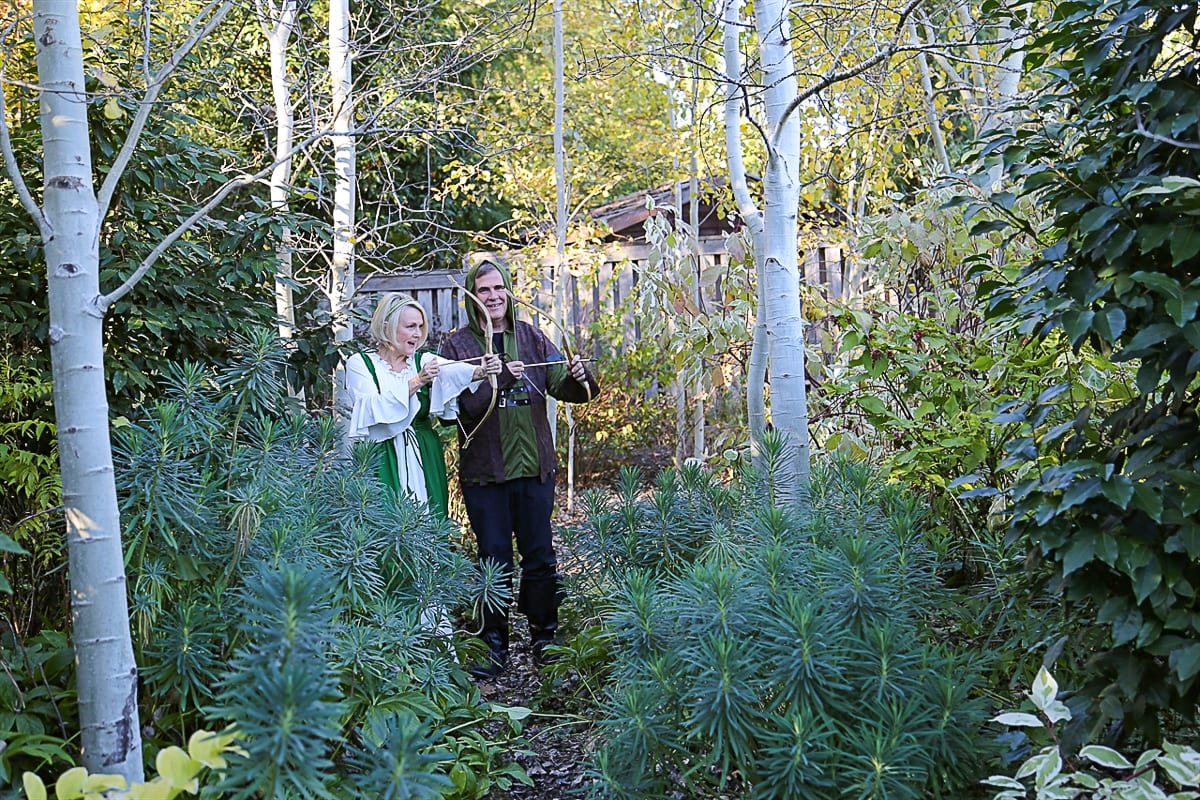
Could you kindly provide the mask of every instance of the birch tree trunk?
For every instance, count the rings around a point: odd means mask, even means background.
[[[756,0],[754,5],[764,92],[767,132],[767,161],[763,176],[764,200],[763,271],[758,300],[764,305],[770,367],[770,405],[772,425],[784,440],[785,448],[779,482],[781,503],[799,504],[807,494],[810,471],[810,451],[805,379],[804,327],[800,301],[797,245],[798,181],[800,143],[798,118],[788,111],[799,94],[791,47],[788,4],[783,0]]]
[[[723,42],[725,69],[725,136],[731,186],[739,213],[748,234],[751,254],[756,264],[757,286],[763,286],[764,229],[762,212],[754,203],[749,191],[744,165],[741,131],[741,111],[743,72],[740,44],[741,16],[741,0],[727,0],[722,10]],[[756,303],[756,322],[754,326],[751,351],[747,367],[747,415],[752,459],[755,467],[763,467],[762,444],[766,428],[765,386],[768,363],[768,352],[764,306],[761,301]]]
[[[335,342],[349,342],[353,336],[349,305],[354,287],[354,240],[356,205],[356,145],[353,133],[354,122],[349,7],[349,0],[330,0],[329,41],[329,58],[334,116],[332,130],[334,149],[335,182],[332,227],[333,246],[329,293]],[[334,379],[335,394],[343,381]]]
[[[287,70],[287,46],[294,30],[297,12],[297,0],[283,0],[277,5],[269,0],[259,0],[257,4],[258,15],[268,42],[273,99],[276,119],[275,162],[269,184],[271,206],[274,211],[285,214],[289,211],[288,193],[290,189],[294,140],[294,112]],[[293,274],[292,259],[292,233],[286,226],[281,233],[282,242],[277,257],[277,269],[275,285],[276,313],[280,339],[292,339],[295,327],[295,315],[291,279]]]
[[[44,160],[43,210],[35,215],[41,230],[47,269],[50,321],[49,336],[69,562],[73,637],[75,646],[83,765],[93,772],[122,774],[130,783],[144,779],[137,702],[137,674],[130,633],[118,505],[113,470],[103,354],[103,309],[98,305],[100,208],[94,188],[81,36],[76,3],[59,0],[36,0],[34,7]]]
[[[559,331],[555,338],[559,341],[560,346],[565,344],[563,333],[566,329],[566,309],[568,305],[568,266],[566,254],[567,218],[567,180],[564,135],[565,95],[564,77],[565,69],[563,16],[562,0],[553,0],[554,116],[553,142],[556,184],[556,237],[555,306],[553,312]],[[567,512],[572,513],[575,483],[574,462],[575,440],[573,414],[569,404],[564,404],[568,433],[567,477]],[[557,403],[548,398],[551,403],[550,416],[552,431],[557,429]]]

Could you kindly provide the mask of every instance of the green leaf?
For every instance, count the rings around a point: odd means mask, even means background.
[[[1007,712],[994,717],[990,720],[1009,727],[1044,728],[1045,724],[1042,720],[1032,714],[1019,712]]]
[[[979,236],[998,231],[1003,231],[1012,227],[1012,223],[1006,220],[1000,219],[993,219],[984,221],[977,223],[970,228],[970,236]]]
[[[490,708],[493,713],[502,713],[507,715],[510,720],[515,721],[520,721],[525,719],[532,714],[531,709],[521,706],[506,706],[493,703]]]
[[[27,800],[47,800],[47,791],[43,782],[39,776],[32,772],[23,772],[22,781]]]
[[[181,748],[177,746],[172,746],[160,750],[156,757],[156,768],[161,778],[174,788],[186,791],[194,795],[199,791],[197,775],[203,766],[201,762],[191,757]]]
[[[1126,325],[1126,315],[1124,309],[1118,306],[1111,306],[1095,316],[1093,322],[1093,327],[1099,336],[1106,342],[1114,345],[1124,332]]]
[[[1143,622],[1142,613],[1135,607],[1113,623],[1112,627],[1113,645],[1119,646],[1135,639],[1139,632]]]
[[[55,784],[55,789],[58,800],[76,800],[83,797],[83,788],[88,773],[86,767],[76,767],[66,771],[60,775]]]
[[[879,397],[868,395],[858,399],[857,402],[860,407],[869,414],[877,416],[888,416],[887,408]]]
[[[1072,539],[1071,543],[1062,558],[1062,573],[1064,577],[1071,574],[1091,561],[1095,557],[1094,539],[1093,535],[1076,534]]]
[[[1169,664],[1179,677],[1179,681],[1187,681],[1200,672],[1200,643],[1194,643],[1183,648],[1174,650],[1169,656]]]
[[[1088,233],[1096,231],[1105,226],[1108,222],[1117,212],[1116,208],[1109,206],[1101,206],[1090,209],[1079,219],[1078,228],[1081,233]]]
[[[1200,231],[1194,226],[1188,226],[1180,225],[1170,239],[1172,259],[1172,266],[1177,266],[1195,257],[1200,250]]]
[[[1103,481],[1100,488],[1104,496],[1115,505],[1122,509],[1127,509],[1134,492],[1133,482],[1127,476],[1117,474],[1108,480]]]
[[[1173,323],[1161,322],[1152,324],[1141,330],[1132,338],[1126,346],[1124,352],[1135,354],[1139,351],[1162,343],[1179,333],[1179,327]]]
[[[1163,273],[1140,270],[1129,275],[1132,280],[1142,285],[1155,289],[1158,293],[1168,297],[1179,297],[1183,293],[1178,281]]]
[[[1156,560],[1136,571],[1135,583],[1135,597],[1139,603],[1145,601],[1159,586],[1162,582],[1162,577],[1158,561]]]
[[[28,555],[28,552],[7,534],[0,532],[0,552],[7,552],[22,555]]]
[[[115,774],[93,774],[87,776],[83,785],[83,791],[87,795],[106,792],[110,790],[122,790],[126,788],[127,784],[124,776]]]
[[[1065,510],[1085,502],[1101,490],[1101,483],[1099,478],[1091,477],[1081,481],[1076,480],[1065,490],[1062,501],[1061,510]]]
[[[1090,745],[1080,749],[1080,755],[1101,766],[1111,769],[1132,769],[1134,765],[1120,753],[1108,747],[1097,745]]]

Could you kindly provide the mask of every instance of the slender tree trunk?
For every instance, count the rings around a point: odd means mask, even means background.
[[[929,63],[925,54],[920,48],[921,43],[918,38],[915,23],[909,22],[906,27],[911,45],[918,49],[917,56],[918,65],[925,102],[926,113],[931,139],[938,157],[938,161],[944,173],[949,174],[952,170],[941,128],[941,122],[936,109]]]
[[[334,151],[335,182],[333,216],[332,307],[335,314],[335,338],[339,341],[349,341],[351,337],[350,322],[346,315],[348,301],[354,283],[354,238],[356,207],[356,144],[353,135],[353,110],[352,61],[350,35],[349,0],[331,0],[330,7],[329,61],[332,86],[333,119],[332,132]]]
[[[704,55],[699,46],[703,30],[700,4],[693,9],[693,40],[696,44],[692,59],[689,139],[690,161],[689,177],[691,245],[695,284],[694,297],[697,308],[704,314],[703,283],[703,263],[700,243],[699,186],[699,151],[700,128],[698,122],[700,113],[699,104],[700,68]],[[703,460],[706,449],[705,408],[705,383],[708,377],[701,368],[695,377],[693,400],[693,451],[695,458]]]
[[[760,286],[760,302],[765,304],[771,375],[771,421],[785,443],[782,473],[778,476],[781,502],[800,504],[807,494],[810,471],[810,450],[805,379],[804,321],[801,313],[797,248],[799,187],[799,122],[795,113],[786,113],[798,93],[791,46],[788,4],[785,0],[755,0],[755,14],[765,92],[766,123],[769,134],[764,182],[764,239],[763,282]]]
[[[728,0],[722,11],[724,57],[725,63],[725,136],[731,183],[739,215],[746,227],[751,254],[756,264],[756,286],[763,287],[764,228],[762,212],[754,203],[750,194],[744,167],[741,133],[741,105],[744,94],[740,44],[741,16],[741,0]],[[756,302],[756,319],[746,377],[747,415],[752,459],[756,467],[763,467],[762,443],[766,428],[765,388],[768,363],[768,350],[764,303]]]
[[[47,268],[50,320],[49,336],[69,560],[73,635],[75,646],[83,763],[90,771],[122,774],[130,782],[143,780],[140,728],[137,704],[137,677],[130,632],[120,525],[112,459],[103,355],[103,312],[99,306],[99,209],[93,181],[82,46],[76,3],[59,0],[36,0],[34,14],[44,154],[44,209],[40,222]]]
[[[356,207],[356,142],[352,134],[354,122],[349,6],[349,0],[330,0],[329,39],[329,58],[334,118],[332,128],[335,180],[332,234],[333,245],[329,294],[335,341],[341,343],[350,342],[353,333],[350,302],[354,288],[354,239]],[[335,395],[343,382],[337,374],[334,381]]]
[[[563,334],[569,321],[567,310],[569,306],[569,273],[566,253],[568,190],[564,137],[565,94],[564,77],[565,68],[563,14],[562,0],[554,0],[553,7],[554,93],[555,98],[553,139],[556,187],[556,266],[554,278],[555,294],[555,308],[552,312],[558,324],[557,338],[561,347],[567,345]],[[564,404],[568,433],[567,506],[568,514],[573,510],[575,482],[574,465],[575,434],[572,411],[569,404]],[[557,430],[557,403],[551,403],[551,428]]]
[[[297,11],[297,0],[283,0],[277,5],[266,0],[260,0],[257,4],[259,17],[268,42],[273,96],[276,119],[275,166],[270,178],[269,188],[272,210],[287,215],[289,208],[288,198],[292,171],[292,151],[294,144],[294,112],[287,69],[287,47],[294,30]],[[277,255],[275,294],[278,330],[281,339],[292,339],[295,327],[295,315],[291,281],[293,273],[292,262],[292,232],[286,226],[282,232],[281,246]]]

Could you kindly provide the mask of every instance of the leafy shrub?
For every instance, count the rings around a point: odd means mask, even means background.
[[[1072,712],[1058,697],[1058,684],[1043,666],[1027,695],[1035,713],[1023,711],[1003,713],[993,719],[997,723],[1028,732],[1030,738],[1054,740],[1021,763],[1014,776],[993,775],[983,782],[1001,790],[995,794],[994,800],[1019,800],[1028,796],[1028,789],[1021,779],[1033,779],[1033,797],[1039,800],[1088,796],[1118,800],[1141,800],[1145,798],[1163,798],[1167,800],[1195,800],[1197,792],[1183,791],[1167,795],[1159,785],[1159,769],[1179,788],[1200,788],[1200,754],[1191,748],[1164,742],[1161,749],[1146,750],[1134,763],[1110,747],[1092,744],[1081,747],[1076,758],[1066,758],[1058,739],[1059,724],[1072,720]],[[1023,732],[1018,739],[1019,744],[1028,737]]]
[[[635,490],[641,476],[626,470],[613,500],[590,496],[587,525],[569,544],[590,565],[576,587],[612,632],[613,665],[601,714],[608,736],[596,757],[593,795],[605,797],[665,796],[680,781],[697,793],[707,786],[740,783],[746,797],[819,798],[848,793],[864,797],[950,796],[974,779],[985,745],[978,734],[984,706],[974,694],[978,674],[968,659],[942,643],[929,622],[939,617],[939,593],[930,556],[922,543],[920,506],[857,465],[839,461],[815,472],[810,512],[799,518],[763,503],[764,479],[748,471],[728,486],[697,468],[661,473],[648,497]]]
[[[999,132],[985,147],[999,159],[1016,193],[1052,213],[1050,225],[1025,224],[1025,232],[1041,241],[1041,250],[1008,281],[987,286],[993,313],[1020,323],[1031,336],[1061,331],[1075,348],[1089,347],[1137,370],[1134,395],[1115,410],[1076,398],[1068,386],[1056,385],[1036,399],[1007,408],[1002,421],[1020,428],[1010,439],[1008,463],[1018,474],[1011,495],[1011,535],[1053,566],[1053,578],[1080,618],[1106,630],[1108,640],[1092,653],[1085,693],[1096,699],[1103,714],[1158,741],[1161,716],[1174,711],[1194,720],[1200,697],[1200,531],[1196,513],[1200,508],[1200,359],[1196,358],[1200,276],[1200,151],[1192,136],[1200,89],[1194,45],[1195,7],[1157,0],[1120,0],[1060,5],[1029,45],[1024,58],[1046,82],[1018,130]],[[995,195],[994,206],[1008,209],[1015,197],[1008,192]]]
[[[238,752],[236,731],[227,730],[219,734],[201,730],[190,735],[187,751],[176,745],[160,750],[156,758],[156,768],[159,774],[148,782],[136,782],[130,787],[121,775],[91,774],[83,767],[72,768],[61,774],[55,782],[55,800],[169,800],[184,792],[194,795],[200,791],[201,775],[207,780],[209,775],[226,767],[225,755]],[[48,794],[44,782],[35,772],[25,772],[22,781],[27,800],[47,800]]]
[[[0,786],[7,785],[25,770],[42,769],[47,766],[72,765],[78,754],[67,723],[77,716],[77,701],[73,678],[74,652],[66,636],[59,632],[44,630],[33,637],[21,638],[10,624],[0,635],[0,662],[5,676],[0,682]]]

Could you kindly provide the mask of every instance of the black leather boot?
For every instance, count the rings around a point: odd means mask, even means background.
[[[558,609],[561,602],[559,591],[559,575],[553,574],[545,577],[523,577],[521,582],[518,609],[525,613],[529,622],[531,641],[531,649],[535,665],[542,666],[554,660],[554,656],[547,656],[545,650],[546,646],[554,643],[558,625]]]
[[[480,637],[487,646],[488,654],[486,664],[468,668],[469,674],[478,679],[488,681],[493,680],[503,673],[506,667],[509,653],[509,627],[507,610],[485,609],[483,627]]]

